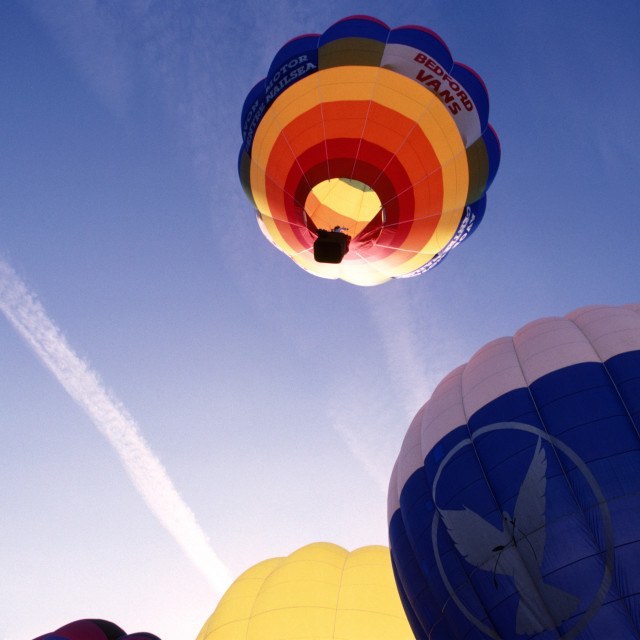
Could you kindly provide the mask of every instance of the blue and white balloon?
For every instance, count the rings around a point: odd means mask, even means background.
[[[468,363],[449,373],[415,417],[404,441],[390,481],[388,511],[391,555],[400,595],[416,638],[445,639],[591,639],[640,637],[640,304],[617,307],[597,306],[579,309],[562,318],[544,318],[528,324],[512,337],[496,340],[483,347]]]

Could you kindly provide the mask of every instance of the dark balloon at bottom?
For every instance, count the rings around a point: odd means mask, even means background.
[[[39,636],[33,640],[160,640],[159,636],[146,632],[139,632],[132,634],[128,634],[121,628],[112,622],[100,619],[85,619],[72,622],[52,632]]]

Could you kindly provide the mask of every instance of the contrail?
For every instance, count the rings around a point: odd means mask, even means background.
[[[105,389],[98,376],[89,365],[75,354],[60,331],[47,316],[44,309],[8,264],[0,258],[0,309],[73,399],[89,416],[99,430],[116,450],[137,490],[152,512],[171,535],[193,563],[208,580],[219,595],[223,594],[231,583],[231,575],[211,547],[206,535],[197,522],[193,513],[179,495],[163,466],[142,437],[135,422],[126,409]]]

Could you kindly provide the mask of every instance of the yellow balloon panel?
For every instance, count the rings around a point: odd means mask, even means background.
[[[394,581],[388,548],[383,546],[367,546],[350,553],[341,547],[327,543],[315,543],[302,548],[287,557],[268,560],[253,567],[244,573],[233,583],[201,630],[196,640],[412,640],[413,635],[404,613]]]

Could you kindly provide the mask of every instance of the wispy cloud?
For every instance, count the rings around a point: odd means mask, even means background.
[[[125,113],[133,89],[132,66],[131,61],[133,57],[129,43],[123,35],[119,27],[117,11],[110,13],[104,4],[94,0],[89,0],[79,3],[72,0],[60,0],[54,3],[44,3],[31,0],[25,0],[26,4],[47,27],[63,53],[72,62],[91,89],[106,107],[121,115]]]
[[[358,403],[353,397],[348,401],[337,403],[337,408],[332,408],[329,415],[333,428],[353,455],[384,495],[387,491],[390,475],[401,441],[399,436],[404,425],[402,420],[394,419],[393,412],[389,410],[389,406],[372,391],[370,399],[362,397]]]
[[[408,294],[408,290],[401,281],[373,289],[364,289],[364,295],[380,338],[380,343],[384,351],[388,367],[388,378],[399,399],[399,406],[403,408],[408,419],[412,419],[420,407],[429,397],[444,372],[440,370],[438,349],[433,328],[421,312],[420,305],[415,303]],[[422,291],[425,296],[424,285]]]
[[[400,282],[363,290],[362,296],[379,338],[376,347],[384,353],[385,370],[362,372],[360,376],[360,392],[355,392],[353,381],[338,381],[332,393],[338,410],[329,415],[334,429],[380,488],[386,493],[391,471],[405,434],[411,421],[419,409],[428,399],[438,383],[455,362],[451,352],[455,350],[451,340],[443,340],[447,330],[435,329],[429,317],[425,317],[423,300],[415,301],[408,293],[409,289]]]
[[[89,364],[76,355],[58,328],[48,317],[42,306],[6,262],[0,259],[0,308],[10,322],[78,405],[86,412],[99,430],[115,449],[135,487],[149,508],[194,564],[209,581],[218,594],[222,595],[231,582],[230,573],[211,547],[207,537],[196,521],[195,516],[179,495],[163,466],[146,443],[132,417],[116,398],[107,390]]]

